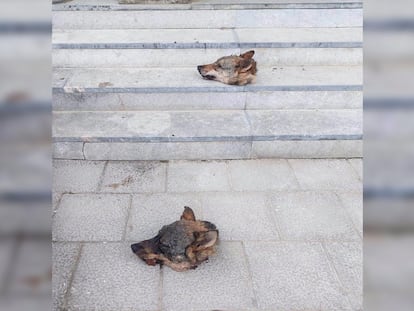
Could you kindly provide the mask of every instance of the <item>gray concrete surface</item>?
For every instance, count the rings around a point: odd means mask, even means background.
[[[307,160],[191,161],[172,161],[163,163],[129,162],[87,162],[87,167],[99,168],[100,173],[92,192],[89,187],[64,187],[60,178],[55,185],[56,209],[53,219],[54,253],[54,306],[55,310],[127,310],[256,310],[362,310],[361,252],[362,182],[348,160]],[[193,271],[178,273],[166,267],[162,268],[147,266],[130,251],[130,244],[154,236],[163,225],[179,219],[184,205],[189,205],[194,209],[197,218],[213,221],[220,230],[220,243],[216,255]],[[105,180],[114,184],[127,180],[129,176],[134,176],[133,181],[136,185],[150,185],[156,181],[165,187],[149,188],[123,186],[110,193],[106,192]],[[79,161],[54,160],[54,166],[62,175],[79,168]],[[89,175],[89,171],[84,169],[65,178],[67,186]],[[303,169],[315,167],[313,173]],[[162,174],[151,174],[159,168]],[[310,192],[308,182],[315,185]]]

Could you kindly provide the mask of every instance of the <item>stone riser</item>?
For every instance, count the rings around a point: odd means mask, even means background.
[[[97,68],[102,67],[184,67],[192,66],[195,67],[201,64],[211,63],[220,57],[239,53],[246,50],[234,49],[137,49],[85,49],[79,50],[62,49],[53,51],[53,65],[57,67],[93,67]],[[320,48],[316,49],[310,48],[274,48],[270,49],[254,48],[256,54],[255,58],[259,66],[295,66],[308,65],[312,66],[335,65],[362,65],[363,55],[361,48]]]
[[[57,142],[53,144],[53,158],[58,159],[110,160],[193,160],[238,159],[277,158],[357,158],[363,157],[362,140],[326,140],[304,141],[271,141],[237,142],[233,141],[221,142],[189,142],[159,143],[107,143]]]
[[[362,109],[362,91],[271,91],[269,92],[236,92],[232,93],[224,92],[208,93],[210,92],[194,93],[117,93],[57,93],[53,94],[53,110],[58,111],[120,111],[124,110],[133,111],[137,110],[176,111],[181,110],[185,111],[200,110],[256,110],[297,109]]]

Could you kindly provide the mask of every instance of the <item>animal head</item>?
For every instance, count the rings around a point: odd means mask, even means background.
[[[184,211],[179,220],[163,227],[156,236],[151,239],[130,245],[135,254],[149,265],[166,265],[177,271],[182,271],[195,268],[202,262],[215,252],[215,246],[218,241],[218,231],[215,225],[209,222],[196,220],[193,210],[185,206]]]
[[[209,80],[213,80],[232,85],[244,85],[249,83],[254,82],[257,70],[256,66],[256,62],[253,58],[255,52],[253,50],[242,54],[238,56],[235,55],[222,57],[218,59],[218,60],[211,64],[197,66],[199,72],[203,78]]]

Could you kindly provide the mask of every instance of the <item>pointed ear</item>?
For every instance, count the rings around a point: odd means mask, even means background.
[[[211,230],[213,231],[209,231],[201,233],[200,234],[196,241],[197,245],[197,250],[208,248],[213,246],[217,242],[218,238],[218,231],[216,230]]]
[[[190,207],[185,206],[184,209],[184,211],[181,217],[181,221],[183,219],[185,220],[194,221],[196,220],[195,215],[193,211]]]
[[[240,54],[240,58],[241,57],[245,59],[250,59],[254,56],[255,52],[256,51],[252,50],[247,52],[246,52],[242,54]]]
[[[253,64],[254,60],[253,62],[251,59],[245,59],[240,63],[241,67],[240,72],[246,72],[250,70],[252,68]]]

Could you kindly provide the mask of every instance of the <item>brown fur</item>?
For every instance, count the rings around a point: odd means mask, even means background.
[[[196,220],[193,210],[186,206],[179,221],[163,227],[154,238],[131,245],[132,250],[135,254],[149,265],[154,266],[158,264],[162,265],[166,265],[176,271],[184,271],[190,269],[194,269],[201,263],[206,260],[215,253],[215,246],[218,241],[218,231],[215,225],[209,222]]]
[[[238,56],[234,55],[220,58],[215,62],[211,64],[197,66],[197,69],[203,78],[209,80],[213,80],[232,85],[245,85],[254,82],[257,71],[257,66],[256,62],[253,58],[255,51],[249,51]]]

